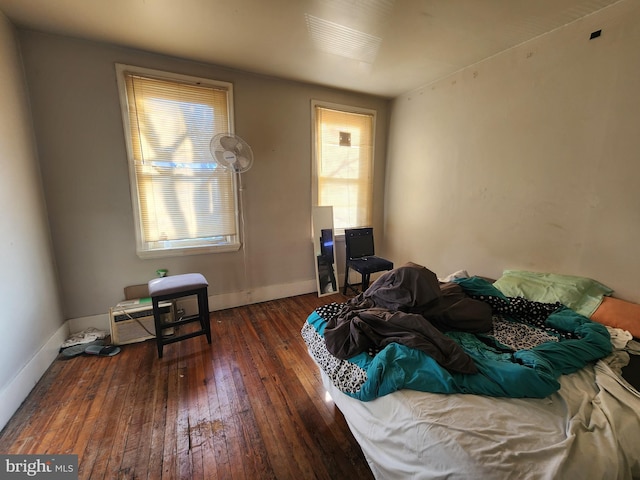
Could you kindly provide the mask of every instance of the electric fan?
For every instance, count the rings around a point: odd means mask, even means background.
[[[253,163],[253,153],[251,148],[245,140],[235,134],[227,133],[223,133],[213,137],[210,143],[210,150],[213,158],[219,165],[236,173],[243,173],[250,169]]]
[[[236,173],[239,186],[240,218],[240,227],[242,231],[241,237],[244,241],[242,243],[245,283],[249,283],[247,269],[247,243],[244,232],[245,228],[243,198],[242,173],[248,171],[251,167],[253,163],[253,153],[251,148],[247,142],[237,135],[230,133],[222,133],[214,136],[210,143],[210,150],[213,160],[224,169]]]

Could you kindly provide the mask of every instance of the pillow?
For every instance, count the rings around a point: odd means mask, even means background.
[[[640,338],[640,304],[634,303],[611,297],[605,297],[601,304],[591,316],[591,320],[607,326],[618,328],[629,331],[635,338]]]
[[[523,297],[529,300],[545,303],[552,303],[559,302],[586,317],[590,317],[600,305],[604,296],[612,295],[613,290],[597,281],[584,277],[514,270],[505,270],[502,275],[493,285],[508,297]]]

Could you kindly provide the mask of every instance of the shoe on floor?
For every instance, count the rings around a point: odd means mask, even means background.
[[[84,351],[85,354],[99,356],[113,356],[120,353],[120,348],[116,346],[112,345],[100,346],[102,345],[89,345]]]
[[[93,342],[78,344],[65,348],[61,352],[63,357],[68,358],[73,358],[83,354],[89,346],[100,346],[104,345],[104,340],[94,340]]]

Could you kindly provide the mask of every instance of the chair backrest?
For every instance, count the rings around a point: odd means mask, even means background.
[[[375,254],[373,232],[373,228],[369,227],[363,228],[345,229],[345,234],[346,256],[347,260],[358,259],[358,258],[374,256]]]

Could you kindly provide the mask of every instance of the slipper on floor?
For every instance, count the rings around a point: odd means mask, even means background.
[[[79,344],[64,348],[61,353],[64,358],[73,358],[83,354],[89,346],[100,346],[100,347],[104,345],[104,340],[98,339],[100,340],[95,340],[91,342]]]
[[[112,345],[103,346],[99,345],[91,345],[84,350],[84,353],[91,355],[102,356],[113,356],[120,353],[120,348],[116,346]]]

